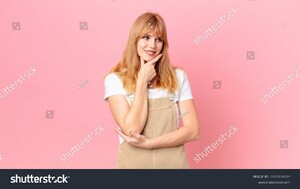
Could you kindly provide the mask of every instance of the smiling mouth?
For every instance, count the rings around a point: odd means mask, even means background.
[[[152,56],[156,54],[156,51],[146,50],[145,49],[145,53],[150,56]]]

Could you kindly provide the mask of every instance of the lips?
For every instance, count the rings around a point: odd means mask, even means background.
[[[156,53],[156,51],[149,50],[145,50],[145,53],[150,56],[154,56]]]

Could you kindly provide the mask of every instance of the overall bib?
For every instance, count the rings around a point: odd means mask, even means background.
[[[136,147],[130,145],[125,141],[121,144],[120,144],[117,162],[117,168],[120,169],[188,169],[189,167],[188,161],[186,155],[184,145],[174,146],[176,147],[158,148],[149,150]],[[148,99],[148,115],[145,127],[141,134],[149,138],[154,138],[176,130],[178,129],[177,120],[176,102],[174,102],[168,97],[166,98],[162,98]]]

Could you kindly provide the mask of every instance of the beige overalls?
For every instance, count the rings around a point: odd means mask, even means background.
[[[121,144],[120,144],[117,162],[117,168],[120,169],[188,169],[189,167],[188,161],[186,155],[184,145],[180,145],[175,147],[159,148],[149,150],[136,147],[130,145],[125,141]],[[176,109],[177,104],[169,97],[165,98],[148,99],[148,115],[145,127],[141,134],[149,138],[154,138],[170,132],[174,131],[178,129],[176,113]]]

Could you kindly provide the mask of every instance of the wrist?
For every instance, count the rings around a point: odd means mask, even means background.
[[[137,80],[141,82],[146,83],[148,82],[148,79],[147,74],[146,74],[142,72],[138,72],[137,76]]]
[[[147,144],[147,149],[149,149],[149,150],[154,148],[153,139],[148,139]]]
[[[136,84],[138,84],[136,85],[142,87],[145,86],[147,87],[148,83],[146,79],[138,77],[137,82]]]

